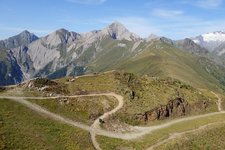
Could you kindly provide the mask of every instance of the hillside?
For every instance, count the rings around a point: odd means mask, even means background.
[[[194,133],[195,132],[188,133],[183,135],[179,138],[173,139],[168,141],[168,143],[163,144],[157,147],[156,149],[161,150],[171,149],[178,150],[182,147],[182,149],[187,150],[191,148],[194,149],[215,149],[222,150],[225,148],[223,139],[225,138],[224,135],[224,130],[225,132],[224,125],[224,124],[220,123],[222,124],[217,123],[219,124],[210,125]],[[201,138],[204,137],[206,138]],[[179,139],[179,143],[178,141]]]
[[[217,111],[224,108],[224,98],[222,95],[214,93],[206,89],[199,89],[175,79],[154,77],[146,75],[144,76],[139,76],[129,73],[118,71],[111,71],[107,72],[91,74],[78,77],[67,77],[54,80],[50,80],[45,78],[38,78],[24,82],[18,85],[0,88],[1,110],[1,123],[0,129],[1,133],[0,144],[3,148],[9,148],[27,149],[27,147],[31,147],[35,148],[38,143],[43,149],[50,148],[55,148],[55,146],[66,149],[81,149],[83,143],[86,149],[93,149],[90,139],[94,144],[95,148],[97,142],[103,149],[128,148],[133,148],[140,149],[146,148],[150,145],[155,143],[156,140],[176,131],[181,131],[189,129],[209,123],[224,120],[223,111],[219,112]],[[136,135],[141,134],[144,138],[141,140],[126,140],[129,134],[136,139]],[[154,126],[160,126],[155,132],[151,132],[152,127],[155,131]],[[121,99],[112,96],[112,93],[117,93]],[[18,119],[15,127],[13,124],[14,118]],[[102,116],[112,111],[112,114],[106,117]],[[172,127],[163,125],[171,122]],[[56,134],[60,134],[57,139],[53,138]],[[56,141],[59,145],[50,146]],[[25,132],[23,127],[24,125],[29,132]],[[147,138],[153,134],[156,138]],[[198,119],[198,121],[194,121],[191,117]],[[122,139],[112,139],[112,137],[117,137]],[[77,134],[72,137],[71,132]],[[74,142],[75,137],[80,139]],[[186,119],[187,124],[181,120]],[[92,131],[89,126],[93,127]],[[18,140],[22,138],[26,140]],[[221,102],[219,101],[221,95]]]
[[[122,70],[133,73],[141,75],[147,74],[151,76],[167,77],[171,77],[200,88],[208,87],[209,88],[214,89],[218,86],[224,86],[224,84],[220,84],[217,78],[216,78],[210,73],[206,67],[206,64],[209,62],[215,66],[210,65],[212,69],[219,71],[218,66],[214,61],[210,61],[208,57],[204,56],[200,56],[178,49],[172,45],[164,42],[164,41],[156,39],[151,41],[146,44],[141,43],[137,49],[141,49],[141,51],[136,51],[130,54],[125,50],[115,53],[114,49],[110,51],[106,54],[101,57],[101,56],[94,61],[94,63],[90,64],[90,68],[94,70],[101,71],[103,66],[103,65],[107,66],[105,70],[116,69]],[[111,63],[105,60],[111,60],[116,63]],[[222,78],[225,76],[222,74],[218,75]],[[92,68],[96,65],[96,69]],[[112,60],[114,57],[116,60]],[[222,66],[219,67],[223,68]]]
[[[191,86],[187,84],[171,78],[164,78],[145,76],[141,77],[130,73],[126,73],[115,71],[110,72],[76,78],[71,77],[59,79],[52,81],[45,79],[36,79],[29,82],[24,83],[14,88],[7,90],[2,94],[7,95],[11,95],[15,91],[20,91],[18,96],[28,95],[33,94],[42,96],[57,95],[77,95],[97,93],[103,93],[112,92],[119,93],[124,96],[124,99],[126,102],[123,108],[119,111],[115,117],[120,121],[125,123],[132,124],[143,124],[146,120],[142,115],[147,112],[152,113],[160,107],[166,107],[172,103],[176,103],[179,101],[182,105],[182,109],[184,109],[185,113],[180,110],[180,106],[176,106],[179,108],[171,108],[172,109],[177,109],[177,112],[173,114],[162,114],[162,116],[150,119],[149,118],[150,123],[157,120],[162,120],[170,118],[183,116],[187,115],[196,114],[214,111],[216,110],[216,103],[215,97],[206,90],[200,90]],[[54,111],[58,110],[56,104],[52,103],[47,103],[51,100],[37,100],[37,104],[43,105],[43,107],[50,107],[47,109]],[[62,109],[61,112],[65,112]],[[109,102],[111,100],[106,100]],[[70,101],[69,99],[66,101]]]

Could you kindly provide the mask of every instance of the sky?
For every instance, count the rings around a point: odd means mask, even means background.
[[[0,0],[0,39],[4,39],[17,34],[25,30],[27,30],[35,34],[40,37],[44,36],[61,28],[80,33],[87,32],[93,30],[98,30],[103,28],[115,21],[121,22],[126,28],[144,38],[149,36],[151,33],[159,36],[164,36],[175,40],[189,37],[193,37],[201,34],[216,31],[225,31],[225,0]]]

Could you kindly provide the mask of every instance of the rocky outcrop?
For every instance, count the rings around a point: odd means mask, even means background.
[[[6,90],[6,88],[4,87],[0,87],[0,92],[2,92]]]
[[[191,109],[191,107],[188,103],[188,102],[183,99],[184,98],[178,97],[173,100],[170,100],[167,105],[165,105],[158,107],[146,112],[143,114],[138,114],[136,115],[136,119],[147,122],[150,121],[166,119],[166,118],[173,117],[185,116],[186,114],[190,113]]]
[[[64,84],[61,84],[50,80],[46,78],[37,78],[32,80],[31,80],[22,84],[21,85],[25,88],[32,90],[37,90],[43,92],[43,94],[48,94],[46,95],[52,96],[60,94],[64,95],[69,93],[67,89],[66,89]]]
[[[46,78],[35,78],[37,79],[31,80],[26,84],[28,88],[42,88],[46,86],[55,86],[59,83],[57,83]]]

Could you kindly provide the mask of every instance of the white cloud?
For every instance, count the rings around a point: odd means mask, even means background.
[[[180,16],[184,14],[184,12],[180,10],[173,10],[159,9],[155,9],[152,11],[152,15],[165,18],[174,18]]]
[[[74,3],[82,4],[89,5],[97,4],[101,4],[107,1],[105,0],[66,0],[66,1]]]
[[[215,9],[221,6],[222,5],[224,0],[182,0],[181,3],[191,5],[202,8],[207,9]]]
[[[203,7],[201,8],[213,9],[219,7],[223,2],[223,0],[197,0],[196,2],[196,6]]]

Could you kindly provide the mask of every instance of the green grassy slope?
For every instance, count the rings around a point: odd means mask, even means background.
[[[109,39],[104,39],[100,44],[103,50],[96,55],[94,60],[88,63],[88,72],[99,72],[103,71],[112,70],[118,63],[127,59],[133,55],[132,51],[131,51],[134,44],[133,42],[124,40],[120,41]],[[141,47],[143,43],[138,46]],[[120,45],[122,44],[123,46],[121,47]]]
[[[65,83],[67,81],[67,87],[71,95],[76,94],[98,93],[111,92],[115,92],[124,96],[124,107],[114,115],[111,117],[122,122],[135,125],[144,123],[134,119],[136,114],[142,114],[153,109],[158,107],[162,105],[166,105],[171,99],[175,99],[178,95],[186,100],[193,108],[192,115],[202,113],[217,111],[217,107],[216,105],[217,99],[210,91],[206,90],[200,90],[193,87],[189,85],[174,79],[170,78],[154,78],[147,76],[141,77],[133,74],[114,71],[115,72],[111,72],[102,74],[98,74],[91,76],[84,76],[79,78],[72,82],[68,82],[69,78],[64,78],[56,80],[56,82]],[[200,110],[201,106],[205,103],[207,104],[207,108]],[[114,120],[108,120],[113,122]]]
[[[173,46],[168,44],[161,41],[154,41],[148,45],[143,51],[135,55],[129,59],[118,65],[118,69],[121,69],[126,71],[143,75],[146,74],[153,75],[151,76],[170,77],[175,78],[194,86],[202,88],[208,87],[212,89],[216,89],[216,85],[219,85],[219,82],[211,75],[205,70],[203,65],[199,63],[200,57],[190,53],[177,49]]]
[[[143,114],[146,112],[151,111],[158,108],[158,107],[167,105],[169,101],[174,100],[178,97],[184,99],[192,109],[187,115],[193,115],[197,114],[217,111],[217,105],[216,107],[217,98],[208,90],[201,90],[175,79],[169,78],[158,78],[147,76],[137,76],[133,74],[115,71],[112,72],[96,74],[89,76],[85,76],[78,78],[74,78],[75,81],[69,81],[74,77],[68,77],[55,80],[53,87],[58,86],[62,88],[54,88],[50,87],[44,91],[38,90],[35,88],[30,89],[25,86],[16,87],[15,89],[11,89],[0,94],[7,95],[13,94],[22,95],[29,95],[33,93],[36,95],[48,95],[51,93],[66,95],[76,95],[94,93],[103,93],[114,92],[120,94],[124,97],[124,107],[117,113],[112,116],[113,120],[108,120],[112,122],[116,120],[130,124],[136,125],[145,123],[143,119],[138,121],[135,117],[139,114]],[[41,100],[36,102],[37,103],[48,108],[49,109],[54,112],[74,117],[79,120],[87,122],[93,106],[99,106],[99,109],[103,107],[94,102],[90,103],[88,101],[82,104],[69,101],[68,107],[61,106],[59,101],[53,101]],[[86,113],[85,114],[85,110],[76,110],[77,106],[83,108],[83,106],[90,108],[90,112]],[[82,119],[82,114],[84,114],[84,118]],[[69,115],[69,114],[77,113],[73,115]],[[172,119],[170,116],[168,119]],[[114,104],[112,107],[116,105]]]
[[[94,93],[115,92],[124,96],[124,105],[122,109],[105,121],[103,127],[108,124],[122,123],[126,123],[134,125],[145,125],[163,123],[175,118],[176,116],[162,120],[148,123],[135,120],[134,116],[157,107],[167,104],[169,100],[173,99],[178,96],[183,98],[193,107],[193,111],[189,115],[193,115],[217,111],[217,98],[208,90],[198,89],[180,81],[170,78],[159,78],[148,76],[139,76],[128,73],[115,71],[105,73],[95,74],[78,78],[68,77],[55,80],[49,84],[49,90],[44,92],[35,88],[30,89],[24,85],[20,85],[14,90],[18,91],[20,96],[35,93],[35,95],[42,95],[54,92],[56,89],[50,86],[60,85],[66,89],[61,91],[69,91],[61,94],[69,95]],[[9,149],[35,149],[37,145],[42,149],[93,149],[90,140],[89,133],[48,119],[33,112],[25,107],[11,101],[5,100],[0,100],[0,146]],[[102,102],[102,98],[107,99],[108,103],[110,109],[116,105],[112,100],[105,97],[99,97],[95,99],[87,98],[76,99],[75,102],[71,101],[60,104],[60,102],[51,100],[31,100],[34,102],[56,113],[84,123],[91,124],[92,120],[89,118],[91,114],[107,111],[102,109],[107,103]],[[186,122],[179,123],[151,134],[141,139],[134,141],[125,141],[99,136],[97,138],[103,149],[111,149],[134,148],[138,150],[145,149],[156,142],[160,139],[165,138],[171,133],[187,130],[212,122],[224,120],[224,114]],[[206,109],[199,109],[202,104],[207,104]],[[42,87],[41,82],[38,82],[38,87]],[[6,93],[3,89],[1,94]],[[9,90],[13,93],[13,88]],[[17,88],[21,88],[20,92]],[[222,100],[224,103],[224,96]],[[97,100],[94,102],[91,100]],[[100,103],[97,102],[99,99]]]
[[[100,96],[96,97],[82,97],[78,98],[62,99],[33,100],[29,100],[47,109],[52,112],[66,117],[72,119],[70,120],[75,120],[83,123],[91,125],[94,121],[96,119],[100,116],[105,112],[107,112],[113,109],[117,105],[117,101],[110,97],[102,96]]]
[[[221,115],[216,115],[214,116],[197,119],[191,121],[187,121],[175,124],[169,127],[164,128],[160,130],[155,131],[145,136],[144,137],[129,141],[117,139],[101,136],[97,136],[97,140],[100,144],[102,149],[112,150],[119,149],[127,149],[144,150],[148,148],[156,143],[169,137],[171,133],[177,133],[192,130],[204,125],[219,122],[217,123],[223,122],[225,118],[224,114],[219,114]],[[216,145],[218,141],[219,146],[224,146],[224,135],[221,135],[225,132],[223,131],[224,127],[220,128],[216,128],[219,129],[218,131],[214,130],[210,133],[208,137],[207,136],[208,131],[200,135],[200,136],[194,139],[198,139],[197,140],[192,142],[197,143],[204,147],[205,142],[207,142],[207,139],[210,140],[208,146],[211,142],[213,144],[214,140]],[[189,149],[196,149],[195,145],[189,146],[192,148],[188,148],[188,145],[184,145],[184,148]],[[182,139],[179,149],[183,149],[182,144],[185,139]],[[168,150],[170,147],[166,147],[165,150]],[[212,146],[208,148],[210,149],[214,149]],[[220,136],[222,138],[218,140],[217,140]],[[171,147],[171,149],[172,150],[175,147]],[[213,131],[217,131],[214,134]],[[215,134],[218,133],[218,135]],[[159,150],[161,150],[160,147]],[[212,135],[211,137],[209,136]]]
[[[158,147],[157,149],[160,150],[169,150],[167,149],[180,150],[180,149],[187,150],[191,149],[200,150],[206,150],[210,149],[223,150],[225,149],[225,141],[224,143],[225,137],[225,125],[223,122],[222,124],[211,126],[210,126],[205,129],[198,132],[193,133],[189,134],[191,133],[182,136],[182,138],[179,138],[172,140],[165,144]]]
[[[24,149],[22,150],[29,149],[50,149],[59,150],[63,149],[72,150],[78,150],[82,149],[87,150],[93,150],[93,148],[90,140],[89,133],[79,129],[50,120],[32,111],[21,105],[16,103],[9,100],[5,100],[1,99],[0,102],[0,149]]]

